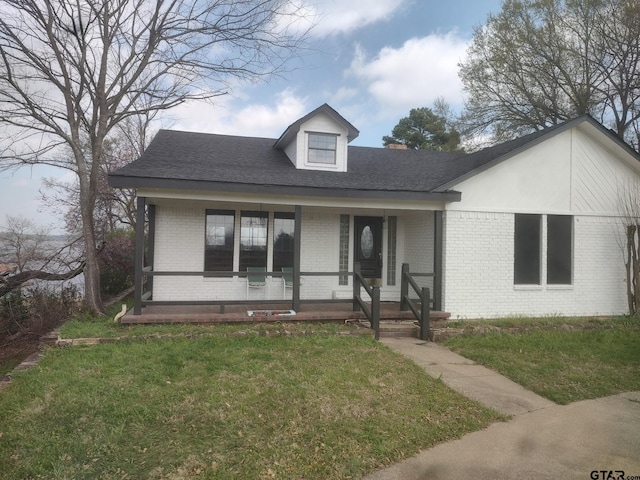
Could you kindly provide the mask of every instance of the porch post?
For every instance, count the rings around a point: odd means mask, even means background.
[[[142,280],[143,276],[144,252],[144,231],[145,213],[146,197],[137,196],[136,226],[135,259],[134,288],[134,315],[141,315],[142,304],[143,284]]]
[[[151,204],[147,206],[148,226],[147,249],[147,264],[153,269],[154,262],[155,242],[155,220],[156,206]],[[153,283],[154,277],[150,275],[147,280],[147,289],[153,296]]]
[[[429,288],[423,287],[420,296],[421,300],[421,304],[420,333],[420,338],[425,341],[429,340],[430,330],[430,292]]]
[[[409,274],[409,264],[403,262],[401,272],[401,282],[400,305],[400,311],[408,311],[409,309],[408,301],[407,300],[409,292],[409,283],[407,277],[408,272]]]
[[[434,310],[442,310],[442,299],[443,265],[443,211],[434,211],[434,273],[433,298]]]
[[[302,212],[301,205],[296,205],[295,208],[294,221],[294,259],[293,274],[292,297],[292,309],[297,312],[300,307],[300,283],[301,261],[301,214]]]
[[[361,266],[359,262],[356,262],[353,267],[354,271],[353,278],[353,306],[352,304],[353,311],[359,311],[361,310],[359,302],[357,301],[357,297],[360,296],[361,284],[360,285],[359,275],[361,272]]]

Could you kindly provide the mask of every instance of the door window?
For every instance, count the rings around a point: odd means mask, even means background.
[[[363,228],[361,236],[361,248],[362,256],[367,259],[371,259],[373,252],[374,245],[374,241],[372,232],[371,227],[367,225]]]

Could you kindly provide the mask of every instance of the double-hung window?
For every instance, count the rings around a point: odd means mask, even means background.
[[[315,163],[331,165],[336,165],[337,136],[335,134],[315,133],[308,133],[308,161],[311,163]]]

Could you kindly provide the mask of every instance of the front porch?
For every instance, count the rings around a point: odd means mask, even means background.
[[[210,323],[214,324],[231,323],[288,322],[343,322],[350,320],[368,322],[365,312],[359,311],[353,311],[353,302],[342,302],[340,303],[302,303],[294,315],[270,315],[250,316],[247,312],[259,310],[280,311],[288,311],[291,307],[291,303],[273,304],[248,303],[224,305],[149,305],[144,307],[139,315],[135,315],[131,309],[121,319],[121,323],[126,324],[190,323]],[[380,302],[380,321],[413,323],[416,319],[412,311],[401,311],[399,302]],[[446,312],[430,310],[430,321],[446,320],[451,314]]]

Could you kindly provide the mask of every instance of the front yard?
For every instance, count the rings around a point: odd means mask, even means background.
[[[603,397],[627,391],[640,391],[640,320],[636,318],[615,317],[595,319],[517,319],[479,322],[480,326],[485,325],[489,333],[451,337],[444,344],[452,350],[500,373],[529,389],[559,404],[565,404],[586,399]],[[511,333],[491,332],[491,326],[517,329]],[[468,326],[474,322],[465,322]]]
[[[3,479],[84,479],[297,478],[311,479],[355,478],[409,456],[432,445],[484,427],[502,418],[448,389],[442,382],[429,377],[418,367],[368,337],[328,334],[271,337],[257,335],[131,340],[99,345],[49,349],[39,365],[18,375],[0,393],[0,462]]]
[[[367,335],[353,335],[358,327],[332,324],[192,325],[114,325],[111,320],[86,318],[68,322],[60,329],[62,338],[119,337],[118,342],[49,349],[38,366],[15,375],[12,383],[0,390],[0,461],[3,479],[137,479],[302,478],[306,479],[357,478],[435,445],[505,419],[453,392],[410,361],[390,351]],[[555,402],[564,403],[640,389],[640,321],[619,316],[611,319],[522,319],[464,322],[463,327],[482,325],[490,333],[453,337],[445,342],[448,347],[493,369]],[[520,330],[495,332],[497,326]]]

